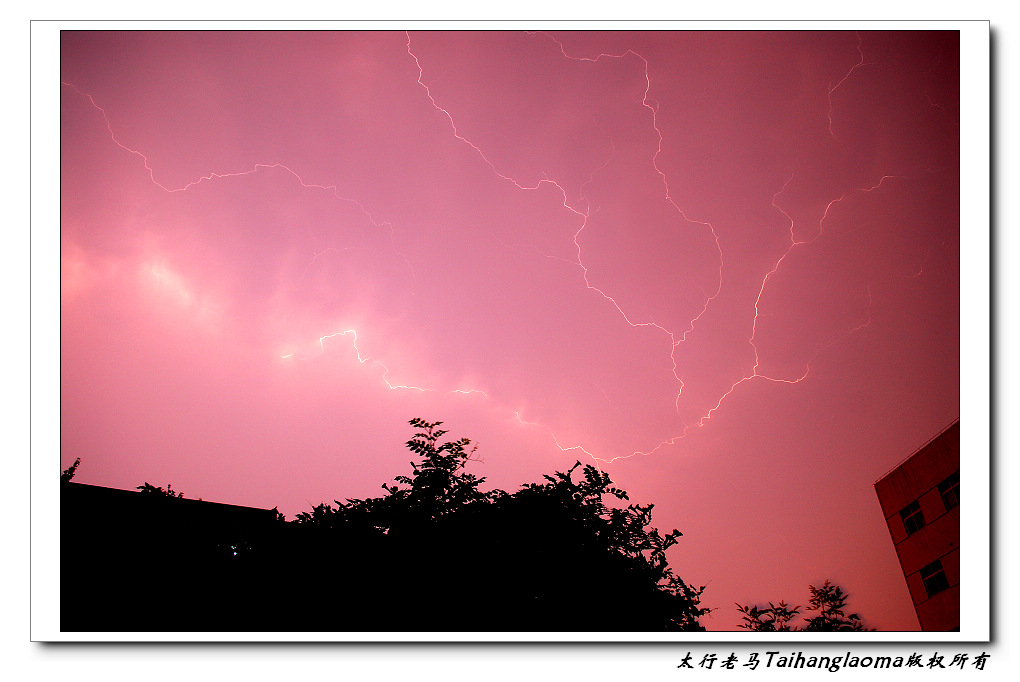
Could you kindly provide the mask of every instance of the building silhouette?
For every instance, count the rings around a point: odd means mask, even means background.
[[[264,586],[263,572],[251,571],[255,552],[265,546],[279,526],[275,509],[260,509],[75,483],[61,482],[60,513],[60,627],[62,631],[151,631],[275,629],[278,625],[268,618],[264,602],[254,597]]]
[[[959,553],[960,531],[959,509],[960,439],[958,419],[929,441],[874,484],[921,628],[925,631],[958,631],[960,624],[960,557]]]

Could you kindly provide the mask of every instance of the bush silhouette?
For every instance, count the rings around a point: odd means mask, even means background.
[[[842,588],[826,580],[821,587],[809,586],[810,596],[808,611],[813,611],[817,615],[806,617],[802,625],[791,625],[790,621],[800,613],[801,606],[789,607],[783,600],[777,604],[769,602],[769,608],[760,608],[754,605],[737,605],[738,610],[743,614],[741,628],[753,631],[797,631],[818,632],[841,631],[871,631],[864,626],[860,616],[855,613],[847,614],[845,610],[847,597]]]

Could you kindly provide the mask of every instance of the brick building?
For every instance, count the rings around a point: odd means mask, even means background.
[[[875,483],[875,488],[907,585],[922,631],[958,631],[960,624],[960,562],[959,551],[960,529],[959,502],[960,439],[958,419]]]

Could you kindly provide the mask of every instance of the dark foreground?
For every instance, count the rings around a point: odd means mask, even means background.
[[[61,631],[313,631],[366,632],[647,631],[699,628],[687,602],[657,588],[641,562],[620,552],[606,551],[600,539],[584,531],[567,509],[551,500],[532,499],[526,504],[511,497],[426,524],[405,524],[382,532],[356,524],[282,522],[274,511],[69,483],[61,483]]]

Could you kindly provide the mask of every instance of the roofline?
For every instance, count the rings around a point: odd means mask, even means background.
[[[207,500],[195,498],[168,496],[175,500],[188,503],[198,503],[215,507],[257,511],[260,512],[271,513],[275,509],[268,509]],[[74,481],[64,481],[61,485],[71,485],[80,488],[86,488],[107,491],[111,491],[133,495],[148,495],[155,499],[159,499],[160,496],[143,493],[140,489],[132,490],[76,482]]]
[[[958,416],[954,421],[941,429],[937,433],[931,437],[907,456],[901,460],[876,480],[873,485],[877,485],[882,480],[887,477],[915,455],[941,436],[951,428],[959,423]]]

